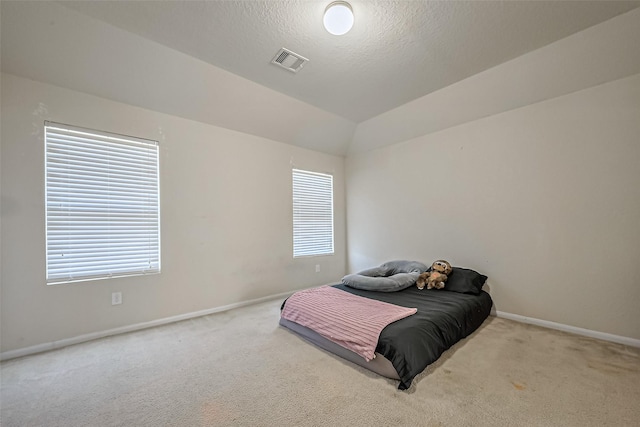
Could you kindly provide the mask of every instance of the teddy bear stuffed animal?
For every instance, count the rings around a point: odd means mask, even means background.
[[[437,260],[432,265],[430,270],[421,274],[418,278],[416,284],[418,288],[422,290],[426,284],[427,289],[434,289],[432,288],[440,289],[444,288],[449,275],[452,271],[451,265],[446,260]]]

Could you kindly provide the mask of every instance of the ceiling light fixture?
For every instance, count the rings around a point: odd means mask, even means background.
[[[328,32],[334,35],[344,35],[353,27],[354,21],[354,15],[350,4],[344,1],[335,1],[328,5],[325,11],[323,21],[324,26]]]

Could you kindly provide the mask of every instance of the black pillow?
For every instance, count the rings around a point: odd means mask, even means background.
[[[473,270],[457,267],[453,267],[448,279],[445,283],[445,287],[441,290],[472,294],[479,295],[483,286],[487,279],[487,276],[481,274]]]

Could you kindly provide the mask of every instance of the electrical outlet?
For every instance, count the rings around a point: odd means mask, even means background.
[[[112,305],[117,305],[122,304],[122,292],[113,292],[112,295]]]
[[[320,264],[316,264],[315,269],[316,273],[320,272]]]

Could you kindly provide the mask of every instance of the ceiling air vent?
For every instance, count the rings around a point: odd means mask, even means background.
[[[281,48],[277,53],[271,62],[272,63],[292,72],[296,73],[303,67],[305,63],[309,61],[308,59],[287,49]]]

